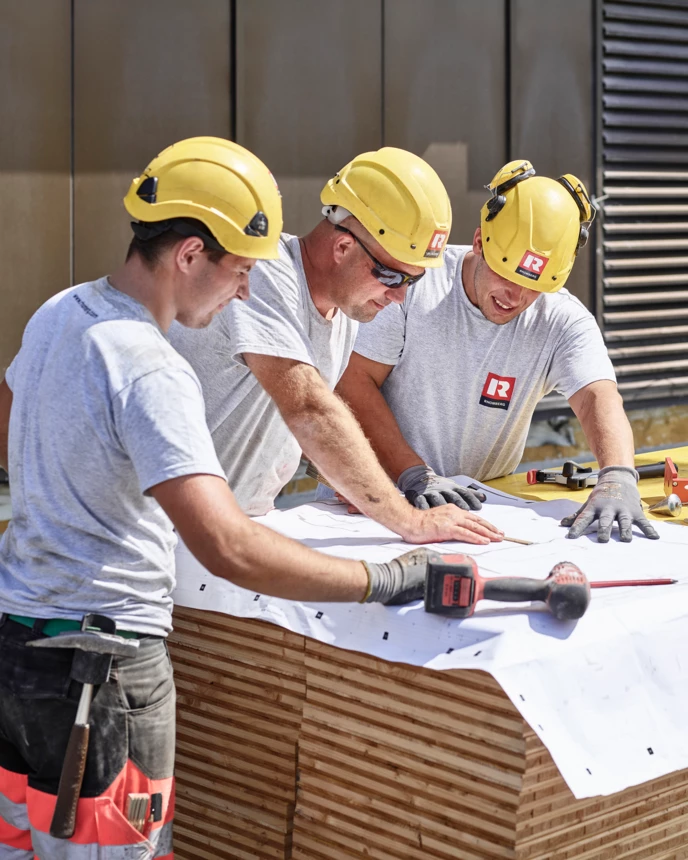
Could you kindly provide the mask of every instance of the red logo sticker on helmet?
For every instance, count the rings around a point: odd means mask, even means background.
[[[520,263],[517,267],[515,271],[521,275],[532,280],[538,280],[549,260],[549,258],[537,254],[531,251],[526,251]]]
[[[430,240],[430,242],[426,251],[423,257],[435,258],[439,257],[441,254],[448,237],[448,231],[442,230],[435,230]]]
[[[516,377],[502,377],[489,372],[480,397],[479,404],[493,408],[497,408],[507,410],[509,407],[516,381]]]

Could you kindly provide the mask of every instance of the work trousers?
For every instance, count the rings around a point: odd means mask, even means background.
[[[63,761],[82,686],[70,678],[73,649],[32,649],[25,644],[38,636],[29,628],[7,619],[0,628],[0,860],[172,860],[174,792],[175,691],[171,664],[164,638],[141,637],[138,653],[134,658],[114,658],[109,680],[96,689],[90,714],[90,736],[84,781],[77,809],[76,830],[71,840],[54,839],[49,833]],[[127,820],[127,799],[132,792],[150,796],[142,833]]]

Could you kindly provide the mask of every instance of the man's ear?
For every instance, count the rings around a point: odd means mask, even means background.
[[[474,254],[477,256],[481,256],[483,251],[482,236],[481,227],[477,227],[474,234],[473,241],[473,245],[472,249]]]
[[[355,247],[355,240],[350,234],[336,230],[334,232],[334,240],[332,246],[332,250],[333,260],[336,265],[339,265],[351,254]]]
[[[187,273],[193,265],[203,253],[205,247],[203,241],[197,236],[191,236],[186,238],[174,247],[174,262],[181,272]]]

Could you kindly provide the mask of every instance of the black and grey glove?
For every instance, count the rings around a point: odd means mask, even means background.
[[[362,562],[368,574],[369,582],[367,592],[361,603],[379,602],[387,605],[398,605],[411,602],[424,597],[429,554],[427,548],[419,548],[410,551],[386,563],[376,563]]]
[[[426,465],[418,465],[406,469],[398,478],[397,485],[409,502],[417,508],[425,510],[447,504],[454,504],[464,510],[480,510],[486,498],[484,493],[474,491],[459,485],[450,479],[436,475],[432,468]]]
[[[571,526],[566,538],[578,538],[593,522],[598,521],[598,542],[605,543],[609,541],[614,521],[618,522],[621,542],[630,542],[632,538],[632,526],[636,524],[648,539],[658,539],[659,535],[643,513],[642,505],[637,487],[638,474],[633,468],[621,466],[607,466],[599,472],[598,480],[587,501],[576,513],[561,520],[561,526]]]

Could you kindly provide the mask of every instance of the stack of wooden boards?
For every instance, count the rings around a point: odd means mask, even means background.
[[[263,622],[177,607],[170,644],[179,692],[175,855],[178,860],[450,860],[617,860],[684,860],[688,855],[688,771],[681,771],[609,797],[575,801],[548,753],[491,676],[478,671],[438,672],[385,661],[323,644]]]

